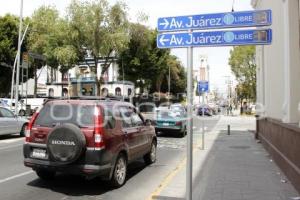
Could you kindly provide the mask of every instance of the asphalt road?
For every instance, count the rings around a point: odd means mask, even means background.
[[[167,175],[185,158],[186,148],[186,137],[180,138],[167,134],[163,134],[158,136],[158,143],[157,162],[150,166],[146,166],[142,160],[132,163],[129,167],[127,182],[124,186],[118,189],[113,189],[109,187],[107,183],[98,179],[86,180],[78,176],[58,175],[54,181],[43,181],[38,178],[35,173],[28,168],[24,167],[23,162],[22,146],[24,139],[17,136],[0,136],[0,199],[7,200],[18,200],[22,199],[39,200],[69,200],[77,199],[98,200],[102,199],[109,200],[115,200],[119,199],[126,200],[139,200],[149,198],[153,191],[157,189],[164,180]],[[201,132],[202,124],[198,118],[194,118],[194,139],[201,138]],[[210,130],[216,125],[218,118],[214,117],[212,118],[206,118],[205,126],[205,130]]]

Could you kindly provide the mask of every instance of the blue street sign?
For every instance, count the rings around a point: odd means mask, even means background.
[[[199,81],[198,84],[197,90],[198,88],[198,93],[202,93],[210,91],[209,90],[209,82],[207,81]]]
[[[181,33],[176,33],[158,34],[157,39],[157,48],[168,48],[198,46],[228,46],[251,45],[264,45],[271,44],[272,40],[272,29],[265,29],[263,30],[243,30],[221,31],[203,32]]]
[[[239,27],[251,27],[264,26],[268,26],[272,24],[272,10],[260,10],[258,11],[252,11],[234,12],[224,13],[208,14],[198,15],[182,16],[159,18],[157,26],[158,31],[175,31],[182,30],[199,29],[197,30],[204,29],[228,28]]]

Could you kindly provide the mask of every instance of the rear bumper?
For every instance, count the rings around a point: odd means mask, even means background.
[[[212,113],[206,112],[204,112],[205,117],[206,116],[212,116]],[[202,112],[197,112],[197,115],[201,116],[204,114]]]
[[[166,127],[168,126],[164,127],[162,126],[159,126],[155,127],[155,129],[156,133],[158,131],[168,131],[170,133],[175,133],[182,132],[183,130],[183,128],[181,127]]]
[[[163,127],[165,126],[158,126],[154,128],[157,130],[180,130],[183,128],[180,127],[176,127],[170,126],[166,127],[168,126]]]
[[[34,170],[38,170],[42,169],[47,170],[60,172],[70,174],[77,174],[87,176],[101,176],[105,178],[109,178],[113,164],[109,161],[105,162],[103,158],[107,157],[107,153],[104,149],[100,150],[95,150],[87,149],[79,159],[73,163],[69,164],[65,164],[49,160],[50,159],[39,159],[31,157],[31,153],[33,148],[43,148],[42,144],[38,147],[38,145],[24,144],[23,148],[24,158],[24,165],[33,169]]]
[[[38,170],[45,169],[43,170],[55,171],[70,174],[77,174],[87,176],[98,176],[109,177],[111,169],[111,165],[107,164],[107,165],[87,165],[74,164],[62,165],[58,166],[48,161],[39,160],[37,159],[25,158],[24,161],[24,165],[33,169],[34,170]]]

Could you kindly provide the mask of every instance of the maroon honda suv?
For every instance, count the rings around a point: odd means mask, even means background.
[[[37,175],[43,179],[49,179],[54,178],[57,172],[64,173],[79,174],[89,178],[93,178],[99,176],[106,180],[110,180],[113,185],[117,187],[121,186],[126,182],[127,164],[142,157],[147,165],[156,162],[156,152],[157,140],[154,128],[149,120],[145,120],[139,113],[132,104],[125,102],[111,100],[89,99],[52,100],[45,103],[41,110],[37,111],[32,118],[27,128],[26,135],[26,140],[23,149],[25,166],[29,167],[36,171]]]

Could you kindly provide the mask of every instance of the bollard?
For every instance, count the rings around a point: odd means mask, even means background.
[[[227,128],[227,134],[230,135],[230,125],[228,125]]]
[[[261,117],[257,114],[256,116],[255,114],[256,121],[256,125],[255,138],[257,140],[259,140],[259,117]]]
[[[298,105],[298,111],[300,116],[300,101]],[[300,120],[299,122],[299,128],[300,126]]]

